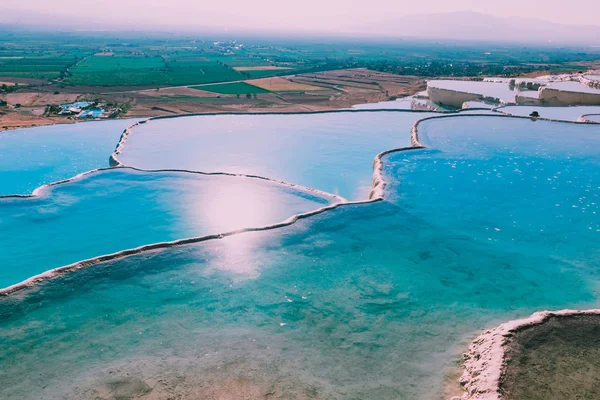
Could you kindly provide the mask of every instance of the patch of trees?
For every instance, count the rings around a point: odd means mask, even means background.
[[[487,75],[494,76],[517,76],[523,73],[532,72],[537,70],[548,69],[548,67],[516,64],[512,62],[508,64],[502,63],[488,63],[448,60],[438,60],[418,62],[408,62],[384,60],[376,60],[378,61],[369,62],[365,65],[368,69],[376,71],[401,75],[430,76],[453,76],[457,77]]]
[[[0,93],[11,93],[17,91],[19,88],[19,86],[17,82],[15,85],[10,85],[4,84],[0,85]]]
[[[51,104],[52,105],[47,105],[45,109],[45,113],[46,115],[57,114],[62,111],[61,107],[59,105]]]

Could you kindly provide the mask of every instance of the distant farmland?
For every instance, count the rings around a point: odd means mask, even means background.
[[[59,77],[62,71],[64,71],[68,66],[73,64],[77,61],[77,57],[67,56],[44,56],[40,57],[36,56],[32,57],[28,56],[19,57],[15,56],[9,57],[0,57],[0,76],[8,76],[25,78],[46,79],[55,79]]]
[[[243,79],[243,75],[228,66],[211,61],[195,58],[164,59],[158,56],[115,56],[96,55],[87,58],[71,69],[67,81],[71,84],[106,86],[131,85],[183,85],[219,82]]]
[[[257,66],[246,66],[234,67],[235,70],[240,72],[249,78],[257,78],[273,76],[278,75],[285,75],[290,74],[294,72],[294,68],[269,65],[261,65]]]
[[[293,82],[283,78],[279,77],[275,77],[273,78],[268,78],[258,79],[247,81],[251,84],[269,91],[275,92],[298,91],[308,91],[323,90],[323,88],[317,86]]]
[[[216,93],[225,94],[234,94],[234,95],[269,93],[269,91],[265,89],[243,82],[233,82],[235,83],[217,84],[213,85],[193,86],[192,88]]]
[[[258,66],[234,67],[235,70],[240,71],[261,71],[280,70],[290,70],[293,68],[286,67],[282,67],[276,66],[269,65],[265,66]]]
[[[124,36],[113,34],[102,35],[67,32],[6,31],[0,26],[0,81],[10,81],[22,78],[23,82],[33,79],[57,85],[58,89],[66,85],[130,87],[138,86],[148,88],[170,86],[181,86],[253,80],[264,78],[357,68],[408,76],[453,76],[510,75],[535,71],[560,71],[573,69],[575,63],[600,61],[600,50],[575,48],[531,47],[483,44],[475,46],[449,46],[443,43],[431,42],[374,43],[346,42],[316,43],[312,41],[260,40],[256,38],[242,38],[216,41],[209,38],[191,38],[182,36],[137,34]],[[312,88],[293,86],[275,80],[262,87],[270,91],[308,91]],[[244,94],[252,88],[232,86],[215,90],[231,90],[235,94]]]

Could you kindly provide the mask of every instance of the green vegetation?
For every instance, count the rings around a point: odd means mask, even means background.
[[[168,85],[173,86],[200,83],[209,83],[240,79],[244,77],[232,68],[219,63],[199,58],[190,57],[182,58],[165,58],[157,56],[148,56],[105,55],[88,57],[69,71],[66,81],[73,84],[107,86],[130,85]]]
[[[47,79],[55,79],[60,77],[61,73],[78,60],[74,57],[70,56],[56,57],[49,56],[37,57],[29,57],[31,56],[21,57],[7,58],[0,56],[0,76],[7,76],[24,78]]]
[[[269,93],[269,91],[259,87],[243,82],[236,82],[232,83],[220,84],[197,86],[192,86],[192,88],[216,93],[223,94],[254,94]]]
[[[100,56],[96,55],[86,58],[72,69],[72,72],[78,71],[91,72],[102,72],[118,70],[122,69],[126,70],[145,69],[160,69],[166,67],[161,57],[128,56]]]
[[[18,84],[12,85],[3,84],[1,85],[0,86],[0,93],[9,93],[17,91],[19,89],[19,85]]]
[[[236,71],[230,66],[214,61],[206,61],[200,60],[194,57],[182,57],[178,58],[171,58],[167,59],[167,74],[169,77],[169,85],[199,84],[204,83],[223,82],[244,79],[243,75]]]
[[[417,41],[322,41],[318,43],[307,40],[260,38],[245,38],[223,40],[186,35],[106,33],[42,33],[23,30],[16,31],[0,27],[0,77],[34,78],[66,85],[109,86],[142,86],[151,87],[205,84],[346,68],[363,68],[403,75],[444,76],[512,75],[539,70],[563,71],[577,68],[577,63],[600,60],[600,48],[584,48],[506,44],[456,43]],[[237,71],[233,68],[240,67],[277,66],[291,69],[261,69]],[[246,94],[240,88],[231,93]]]
[[[51,104],[52,105],[47,105],[45,109],[45,114],[48,115],[57,114],[61,112],[62,110],[62,109],[59,105]]]
[[[167,96],[161,97],[161,101],[165,103],[172,103],[181,102],[202,104],[221,105],[228,105],[235,104],[246,103],[246,96],[241,96],[231,97],[227,96],[219,97],[200,97],[180,95],[176,95],[174,96]],[[254,106],[261,104],[271,104],[273,103],[259,96],[252,101]]]

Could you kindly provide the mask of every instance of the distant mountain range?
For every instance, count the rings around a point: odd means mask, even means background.
[[[378,35],[426,38],[431,39],[475,40],[490,41],[561,43],[577,43],[600,46],[600,26],[559,24],[535,18],[517,17],[507,18],[472,12],[454,12],[450,13],[429,14],[406,16],[379,22],[368,27],[357,27],[360,31]]]
[[[383,20],[373,17],[362,24],[354,26],[340,22],[344,27],[337,29],[330,28],[312,32],[302,31],[303,36],[324,36],[410,38],[534,43],[577,44],[596,46],[600,47],[600,26],[559,24],[535,18],[519,17],[508,18],[473,12],[453,12],[451,13],[438,13],[396,17]],[[112,30],[116,31],[129,30],[175,31],[198,32],[198,25],[192,26],[179,25],[175,26],[154,24],[149,26],[135,25],[135,21],[128,21],[127,26],[121,25],[121,21],[101,20],[85,15],[76,18],[18,10],[4,9],[0,14],[0,27],[15,26],[27,28],[48,29],[57,29]],[[261,33],[260,29],[237,26],[214,27],[201,29],[202,33],[221,32],[225,29],[231,34]],[[289,31],[281,33],[291,35],[300,35],[300,32]],[[271,34],[274,32],[262,31]]]

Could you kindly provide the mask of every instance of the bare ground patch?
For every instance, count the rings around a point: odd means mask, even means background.
[[[206,97],[211,97],[215,98],[219,97],[219,94],[212,92],[186,87],[175,87],[173,88],[164,88],[156,90],[152,90],[144,91],[143,94],[147,96],[157,97],[166,96],[179,96]]]
[[[70,103],[76,101],[81,95],[77,93],[73,93],[55,94],[47,92],[16,92],[4,95],[3,98],[10,105],[20,104],[25,107],[43,106],[50,104],[57,104]]]
[[[59,123],[72,123],[76,121],[58,117],[43,117],[27,112],[3,111],[0,107],[0,131],[8,129],[15,129],[25,127],[48,125]]]

